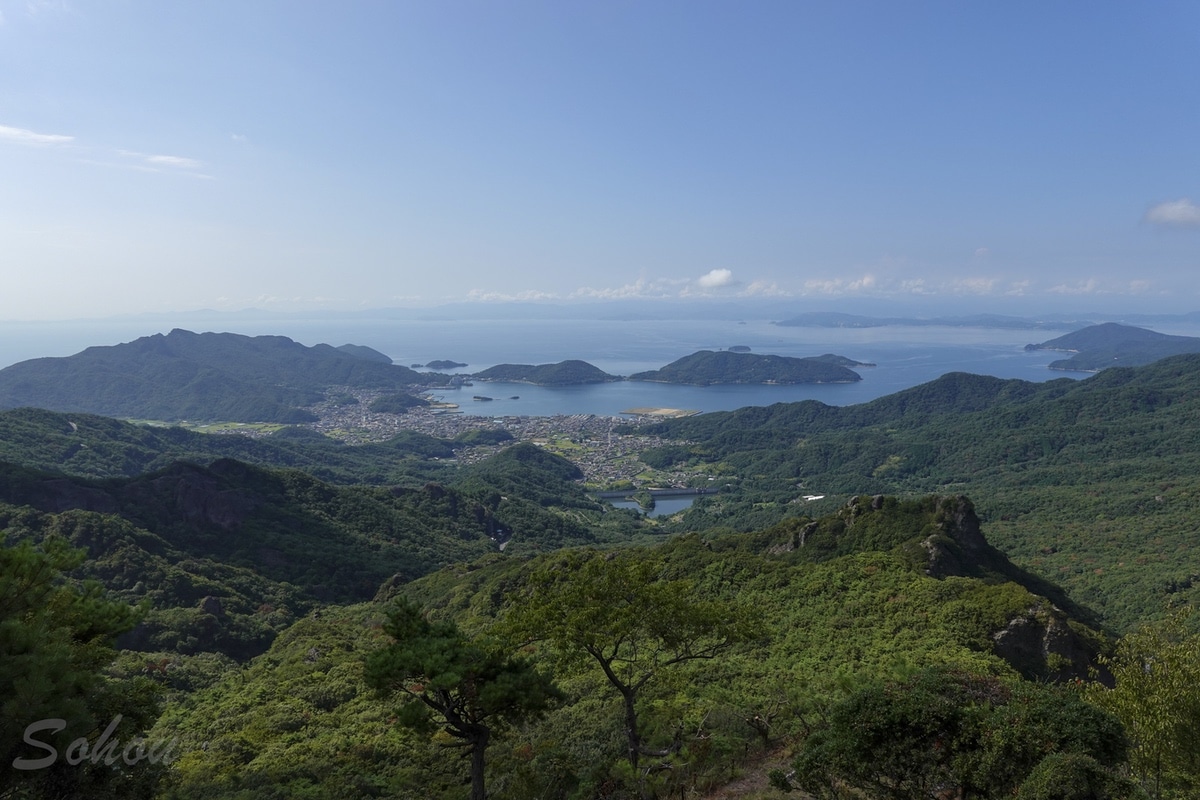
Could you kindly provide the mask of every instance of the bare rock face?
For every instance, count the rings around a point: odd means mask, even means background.
[[[1063,612],[1050,604],[1032,606],[1024,615],[1015,617],[1003,628],[993,633],[993,651],[1026,677],[1057,681],[1087,678],[1096,658],[1097,644],[1072,628]],[[1111,683],[1111,677],[1101,668],[1099,676],[1102,681]]]
[[[223,616],[224,612],[221,600],[217,597],[209,595],[201,599],[199,606],[200,610],[207,614],[218,618]]]
[[[977,576],[980,567],[986,567],[1000,560],[1008,560],[1004,555],[989,544],[983,535],[980,522],[969,499],[964,496],[942,498],[937,513],[938,532],[926,538],[922,544],[928,554],[926,573],[933,577],[940,578],[951,576]]]
[[[1078,630],[1070,625],[1068,615],[1051,601],[1037,596],[1037,602],[1022,614],[1011,618],[1005,627],[993,632],[993,652],[1027,678],[1056,681],[1088,677],[1099,650],[1099,639],[1083,625]],[[921,544],[928,554],[926,573],[933,577],[963,576],[1013,580],[1019,571],[1002,552],[991,546],[983,535],[980,522],[970,501],[964,496],[941,499],[937,513],[937,531],[924,539]]]

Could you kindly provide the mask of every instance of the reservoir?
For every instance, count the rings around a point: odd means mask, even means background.
[[[704,489],[647,489],[655,505],[647,511],[627,492],[599,492],[595,493],[598,498],[608,502],[616,508],[633,510],[651,517],[669,516],[689,508],[697,496],[715,494],[714,490]]]
[[[687,496],[656,499],[654,507],[645,514],[649,517],[655,517],[668,516],[685,510],[691,506],[696,496]],[[614,507],[642,512],[641,508],[635,500],[609,500]]]

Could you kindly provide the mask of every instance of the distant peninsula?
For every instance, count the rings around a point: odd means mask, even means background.
[[[517,364],[501,364],[474,374],[473,379],[481,381],[494,381],[527,383],[542,386],[564,386],[603,383],[622,380],[619,376],[611,375],[584,361],[578,360],[568,360],[552,364],[533,365]]]
[[[1039,344],[1030,344],[1025,347],[1026,351],[1046,350],[1073,353],[1072,357],[1052,362],[1047,367],[1058,370],[1095,372],[1111,366],[1138,366],[1148,364],[1168,356],[1200,352],[1200,338],[1165,334],[1142,328],[1114,323],[1103,323],[1082,329]]]
[[[320,401],[331,387],[350,387],[400,393],[414,386],[447,379],[443,376],[422,374],[398,365],[370,348],[335,347],[322,343],[309,348],[283,336],[247,336],[230,333],[198,333],[177,329],[117,345],[92,347],[69,357],[32,359],[0,369],[0,409],[30,406],[56,411],[82,412],[127,419],[300,423],[315,420],[315,415],[304,407]]]
[[[1009,329],[1054,330],[1076,330],[1091,324],[1086,321],[1026,318],[989,314],[983,314],[953,317],[919,318],[887,317],[873,317],[834,312],[808,312],[774,323],[778,326],[792,327],[845,328],[869,328],[889,326],[920,327],[975,327]]]
[[[830,354],[815,357],[801,358],[728,351],[715,351],[703,350],[677,360],[658,370],[636,373],[629,376],[628,380],[684,384],[702,386],[724,384],[794,384],[817,383],[850,383],[860,381],[861,376],[848,367],[873,365]]]

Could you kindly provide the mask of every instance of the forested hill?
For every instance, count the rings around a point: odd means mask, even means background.
[[[561,386],[598,383],[620,380],[619,377],[608,374],[591,364],[580,360],[568,360],[557,363],[537,365],[517,364],[501,364],[474,374],[475,379],[485,381],[521,382],[545,386]]]
[[[495,556],[468,566],[454,565],[392,590],[423,608],[439,629],[458,631],[457,647],[431,648],[431,661],[454,670],[461,652],[477,659],[475,642],[505,642],[559,681],[564,697],[548,713],[503,730],[487,753],[488,795],[498,800],[704,796],[748,768],[747,758],[797,748],[824,725],[830,704],[876,679],[939,665],[989,688],[986,696],[1001,701],[1025,676],[1040,699],[1032,726],[1025,701],[1014,705],[979,749],[1004,767],[993,791],[980,797],[1009,797],[1036,761],[1061,748],[1057,728],[1039,729],[1041,707],[1060,717],[1074,714],[1046,680],[1085,674],[1101,638],[1043,598],[996,574],[974,577],[996,565],[968,502],[959,496],[915,499],[857,498],[831,515],[749,535],[680,536],[652,548],[572,549],[524,560]],[[363,662],[393,641],[380,633],[385,606],[326,609],[320,616],[301,620],[238,676],[199,692],[164,716],[155,734],[180,737],[179,795],[229,800],[250,794],[275,797],[274,787],[303,787],[305,796],[319,798],[384,796],[445,800],[462,799],[466,760],[445,757],[447,736],[414,736],[396,728],[401,693],[382,700],[362,686]],[[627,767],[626,737],[641,742],[646,779]],[[930,702],[925,717],[967,704],[951,697]],[[1085,730],[1101,717],[1069,718]],[[618,666],[603,670],[597,662],[611,654]],[[891,739],[916,735],[899,723]],[[863,760],[878,761],[878,748],[866,748]],[[976,719],[984,692],[968,707]]]
[[[846,366],[861,364],[832,354],[811,358],[801,358],[728,351],[713,351],[703,350],[681,358],[657,370],[637,373],[629,376],[629,380],[687,384],[693,385],[750,384],[847,383],[861,381],[861,376]]]
[[[1200,338],[1165,334],[1142,328],[1114,323],[1104,323],[1073,332],[1042,343],[1026,345],[1026,350],[1045,350],[1076,353],[1069,358],[1056,361],[1048,365],[1052,369],[1087,371],[1096,371],[1114,366],[1134,366],[1148,364],[1165,357],[1182,354],[1200,352]]]
[[[1194,530],[1194,498],[1200,490],[1200,355],[1182,355],[1137,368],[1113,367],[1085,380],[1062,379],[1039,384],[958,373],[858,406],[831,407],[812,401],[704,415],[656,424],[649,431],[679,439],[681,443],[642,454],[647,463],[731,476],[719,498],[699,498],[684,520],[695,530],[722,524],[749,531],[804,512],[806,496],[957,491],[968,494],[983,512],[991,539],[1021,566],[1043,575],[1054,575],[1076,599],[1097,609],[1117,628],[1161,614],[1168,603],[1199,599],[1200,552],[1191,546]]]
[[[176,329],[165,335],[157,334],[114,346],[92,347],[70,357],[32,359],[0,370],[0,408],[34,407],[128,418],[167,420],[217,420],[251,422],[295,422],[312,420],[312,415],[300,408],[318,401],[329,386],[345,386],[395,391],[430,379],[412,370],[327,345],[307,347],[280,335],[251,337],[229,333],[197,333]]]
[[[551,505],[599,510],[574,483],[576,467],[531,445],[517,445],[478,465],[459,484],[430,482],[418,487],[375,488],[331,485],[298,470],[268,469],[225,458],[206,466],[180,462],[130,479],[99,481],[50,474],[0,462],[0,540],[58,538],[87,549],[89,558],[76,576],[100,580],[113,596],[130,603],[147,601],[152,609],[142,626],[124,641],[134,650],[211,651],[243,659],[263,650],[278,631],[318,604],[368,601],[385,581],[403,583],[449,563],[472,560],[501,549],[517,556],[598,541],[595,534],[551,509]]]
[[[207,434],[176,427],[141,425],[89,414],[72,414],[29,408],[0,411],[0,460],[33,469],[89,478],[135,477],[182,460],[205,464],[225,457],[261,466],[301,469],[324,481],[342,484],[395,485],[419,485],[430,480],[442,480],[454,472],[453,458],[457,449],[479,443],[482,433],[472,430],[448,440],[413,431],[402,431],[388,440],[350,446],[305,427],[285,427],[263,438]],[[493,445],[513,438],[500,430],[485,436]]]

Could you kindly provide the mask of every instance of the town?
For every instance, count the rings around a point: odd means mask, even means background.
[[[637,458],[641,452],[665,444],[665,440],[655,436],[625,432],[628,426],[659,421],[663,418],[653,413],[631,414],[619,417],[588,414],[545,416],[479,416],[460,413],[446,403],[415,407],[402,414],[371,412],[368,407],[380,394],[367,390],[341,387],[330,392],[327,400],[310,408],[320,419],[307,427],[348,444],[360,444],[388,439],[403,431],[413,431],[449,441],[472,430],[505,431],[516,441],[533,443],[570,460],[582,470],[587,486],[599,489],[623,489],[650,485],[681,487],[697,480],[695,474],[679,470],[652,470]],[[456,458],[459,464],[471,464],[486,459],[506,444],[481,444],[459,448]]]

